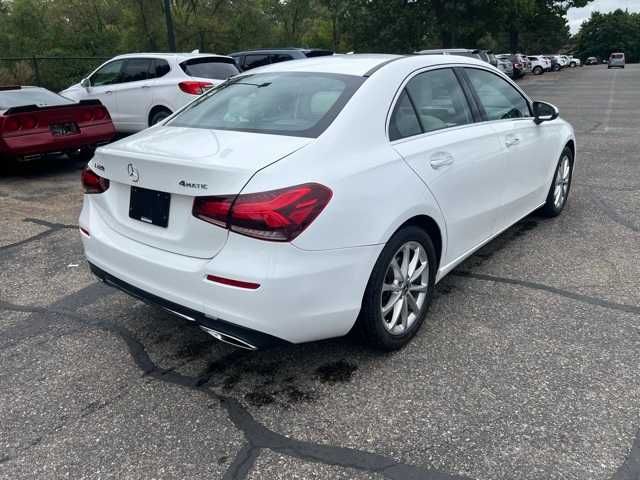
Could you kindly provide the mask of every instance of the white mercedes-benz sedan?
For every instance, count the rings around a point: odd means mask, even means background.
[[[85,193],[79,224],[86,256],[93,272],[103,281],[194,322],[217,339],[251,350],[279,343],[297,343],[342,336],[355,329],[372,345],[387,350],[400,348],[412,338],[425,319],[436,282],[485,243],[533,211],[556,217],[567,203],[576,155],[575,132],[552,105],[533,101],[502,72],[479,60],[454,56],[347,55],[286,62],[251,71],[228,80],[152,128],[99,149],[82,176]]]

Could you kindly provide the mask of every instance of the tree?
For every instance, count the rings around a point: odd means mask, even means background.
[[[576,52],[582,57],[594,56],[600,58],[608,58],[611,53],[615,51],[625,52],[628,61],[640,61],[640,14],[627,12],[619,9],[613,12],[605,14],[594,12],[588,21],[582,24],[580,31],[576,36]]]

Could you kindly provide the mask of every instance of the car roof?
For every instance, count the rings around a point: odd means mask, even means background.
[[[409,62],[416,63],[418,58],[420,59],[420,67],[425,67],[455,63],[487,66],[487,63],[474,58],[451,55],[403,55],[381,54],[338,54],[331,56],[315,57],[278,63],[250,70],[246,74],[273,72],[312,72],[362,76],[370,76],[378,70],[390,64]]]
[[[415,52],[419,54],[438,53],[442,52],[455,54],[456,53],[480,53],[481,51],[482,50],[472,49],[457,48],[453,48],[451,49],[432,49],[422,50],[417,52]]]
[[[244,50],[231,53],[228,55],[230,56],[247,54],[257,52],[255,53],[274,52],[289,52],[293,51],[306,52],[316,52],[314,51],[324,52],[324,51],[333,53],[331,50],[318,48],[287,47],[282,47],[280,48],[260,48]]]
[[[213,54],[205,53],[194,53],[184,52],[180,53],[146,52],[141,52],[139,53],[131,53],[114,56],[111,60],[120,59],[132,58],[149,57],[153,58],[174,59],[174,58],[179,60],[193,58],[215,57],[232,58],[226,55]]]

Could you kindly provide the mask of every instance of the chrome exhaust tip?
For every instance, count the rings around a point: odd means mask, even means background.
[[[251,344],[246,341],[228,334],[223,333],[202,325],[199,325],[201,329],[216,339],[220,341],[242,349],[250,350],[254,351],[258,349],[257,347]]]

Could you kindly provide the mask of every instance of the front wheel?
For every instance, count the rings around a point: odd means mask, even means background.
[[[570,190],[572,177],[573,165],[573,152],[567,147],[565,147],[556,168],[552,183],[549,190],[545,204],[541,209],[541,213],[545,216],[550,217],[558,216],[562,211],[566,204]]]
[[[357,321],[356,328],[365,342],[376,348],[389,351],[399,349],[406,345],[416,333],[423,322],[432,299],[437,267],[435,250],[430,237],[425,231],[416,226],[407,226],[395,233],[387,243],[375,265],[366,288],[360,314]]]
[[[533,73],[536,75],[540,75],[544,72],[543,71],[542,67],[538,66],[537,66],[533,69]]]

